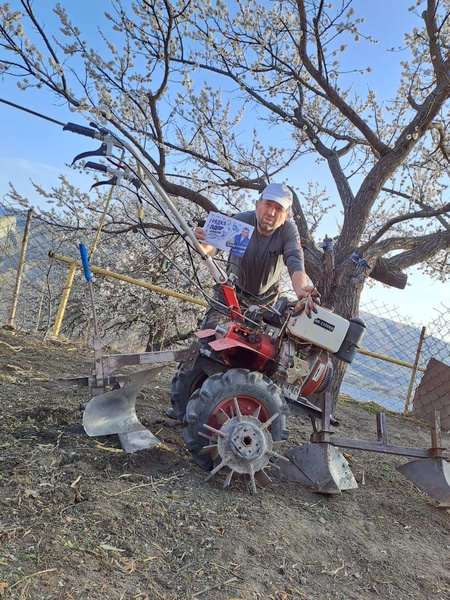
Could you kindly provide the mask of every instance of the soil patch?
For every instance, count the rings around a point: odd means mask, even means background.
[[[442,600],[450,598],[450,511],[441,508],[395,469],[412,458],[343,449],[360,487],[339,495],[323,496],[306,487],[274,477],[272,484],[251,496],[239,481],[224,490],[220,473],[207,482],[185,448],[180,423],[164,416],[169,402],[169,386],[176,365],[167,366],[138,396],[137,409],[139,418],[162,442],[162,446],[128,455],[122,451],[117,436],[90,438],[80,433],[79,403],[89,400],[87,388],[69,387],[64,380],[91,374],[92,354],[72,343],[45,341],[33,335],[0,331],[0,597],[36,600],[278,600],[425,599]],[[341,423],[336,435],[370,441],[376,440],[376,418],[373,408],[342,400],[336,413]],[[428,425],[388,413],[387,430],[393,444],[422,448],[431,446]],[[312,431],[309,418],[298,409],[292,409],[288,420],[290,433],[285,449],[307,442]],[[450,446],[450,433],[443,432],[443,446]]]

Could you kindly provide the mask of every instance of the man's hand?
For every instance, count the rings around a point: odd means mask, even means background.
[[[205,240],[206,238],[206,234],[205,230],[201,227],[197,226],[196,228],[195,226],[194,233],[195,237],[201,242]]]
[[[211,256],[215,255],[217,249],[213,246],[209,244],[205,244],[204,241],[206,238],[206,233],[205,231],[202,227],[198,226],[193,230],[195,236],[200,243],[203,247],[206,252]]]
[[[311,318],[311,312],[317,313],[316,305],[320,304],[320,295],[315,286],[310,286],[308,285],[301,289],[297,295],[298,297],[298,301],[294,309],[293,316],[299,316],[304,310],[309,318]]]

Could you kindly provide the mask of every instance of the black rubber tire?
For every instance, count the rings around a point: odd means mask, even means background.
[[[206,359],[199,357],[195,363],[193,368],[186,370],[178,369],[175,374],[172,380],[170,394],[172,406],[174,413],[179,420],[183,421],[187,405],[191,396],[197,389],[201,387],[203,382],[209,377],[204,367]]]
[[[228,402],[232,403],[235,396],[243,414],[251,414],[256,407],[261,406],[259,418],[264,422],[277,412],[279,416],[272,423],[269,430],[274,441],[285,440],[289,437],[286,420],[289,413],[289,408],[277,385],[262,373],[241,369],[231,369],[226,372],[213,375],[205,380],[201,388],[194,392],[188,403],[184,421],[183,435],[187,448],[192,454],[194,460],[203,470],[211,470],[213,466],[213,461],[210,454],[199,455],[200,450],[207,444],[207,440],[198,433],[209,433],[203,426],[208,424],[216,428],[220,428],[215,419],[215,414],[221,407],[228,406]]]

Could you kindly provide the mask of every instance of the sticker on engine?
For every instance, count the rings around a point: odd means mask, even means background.
[[[316,371],[312,377],[313,382],[317,382],[320,378],[326,366],[322,362],[318,367]]]
[[[333,324],[327,322],[320,318],[315,318],[314,320],[314,324],[317,325],[322,328],[325,329],[330,332],[333,332],[335,328],[335,325],[331,325]]]

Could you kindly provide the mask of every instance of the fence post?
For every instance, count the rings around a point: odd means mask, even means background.
[[[411,375],[411,377],[404,409],[404,414],[408,413],[411,401],[411,396],[415,381],[415,377],[417,372],[422,347],[425,335],[426,328],[427,327],[423,326],[421,332],[418,346],[417,348],[416,355]]]
[[[66,307],[72,286],[77,266],[76,261],[70,262],[69,273],[67,279],[56,318],[53,330],[53,337],[58,337],[60,328]]]
[[[40,323],[42,312],[43,305],[44,301],[45,293],[46,280],[44,279],[40,298],[38,311],[37,314],[35,326],[33,330],[34,333],[37,333],[39,330]],[[49,271],[47,271],[47,278],[49,274]]]
[[[29,209],[27,213],[27,218],[22,242],[21,251],[18,268],[17,271],[15,287],[10,314],[9,316],[8,327],[14,328],[14,323],[18,300],[25,259],[31,224],[33,209]]]

